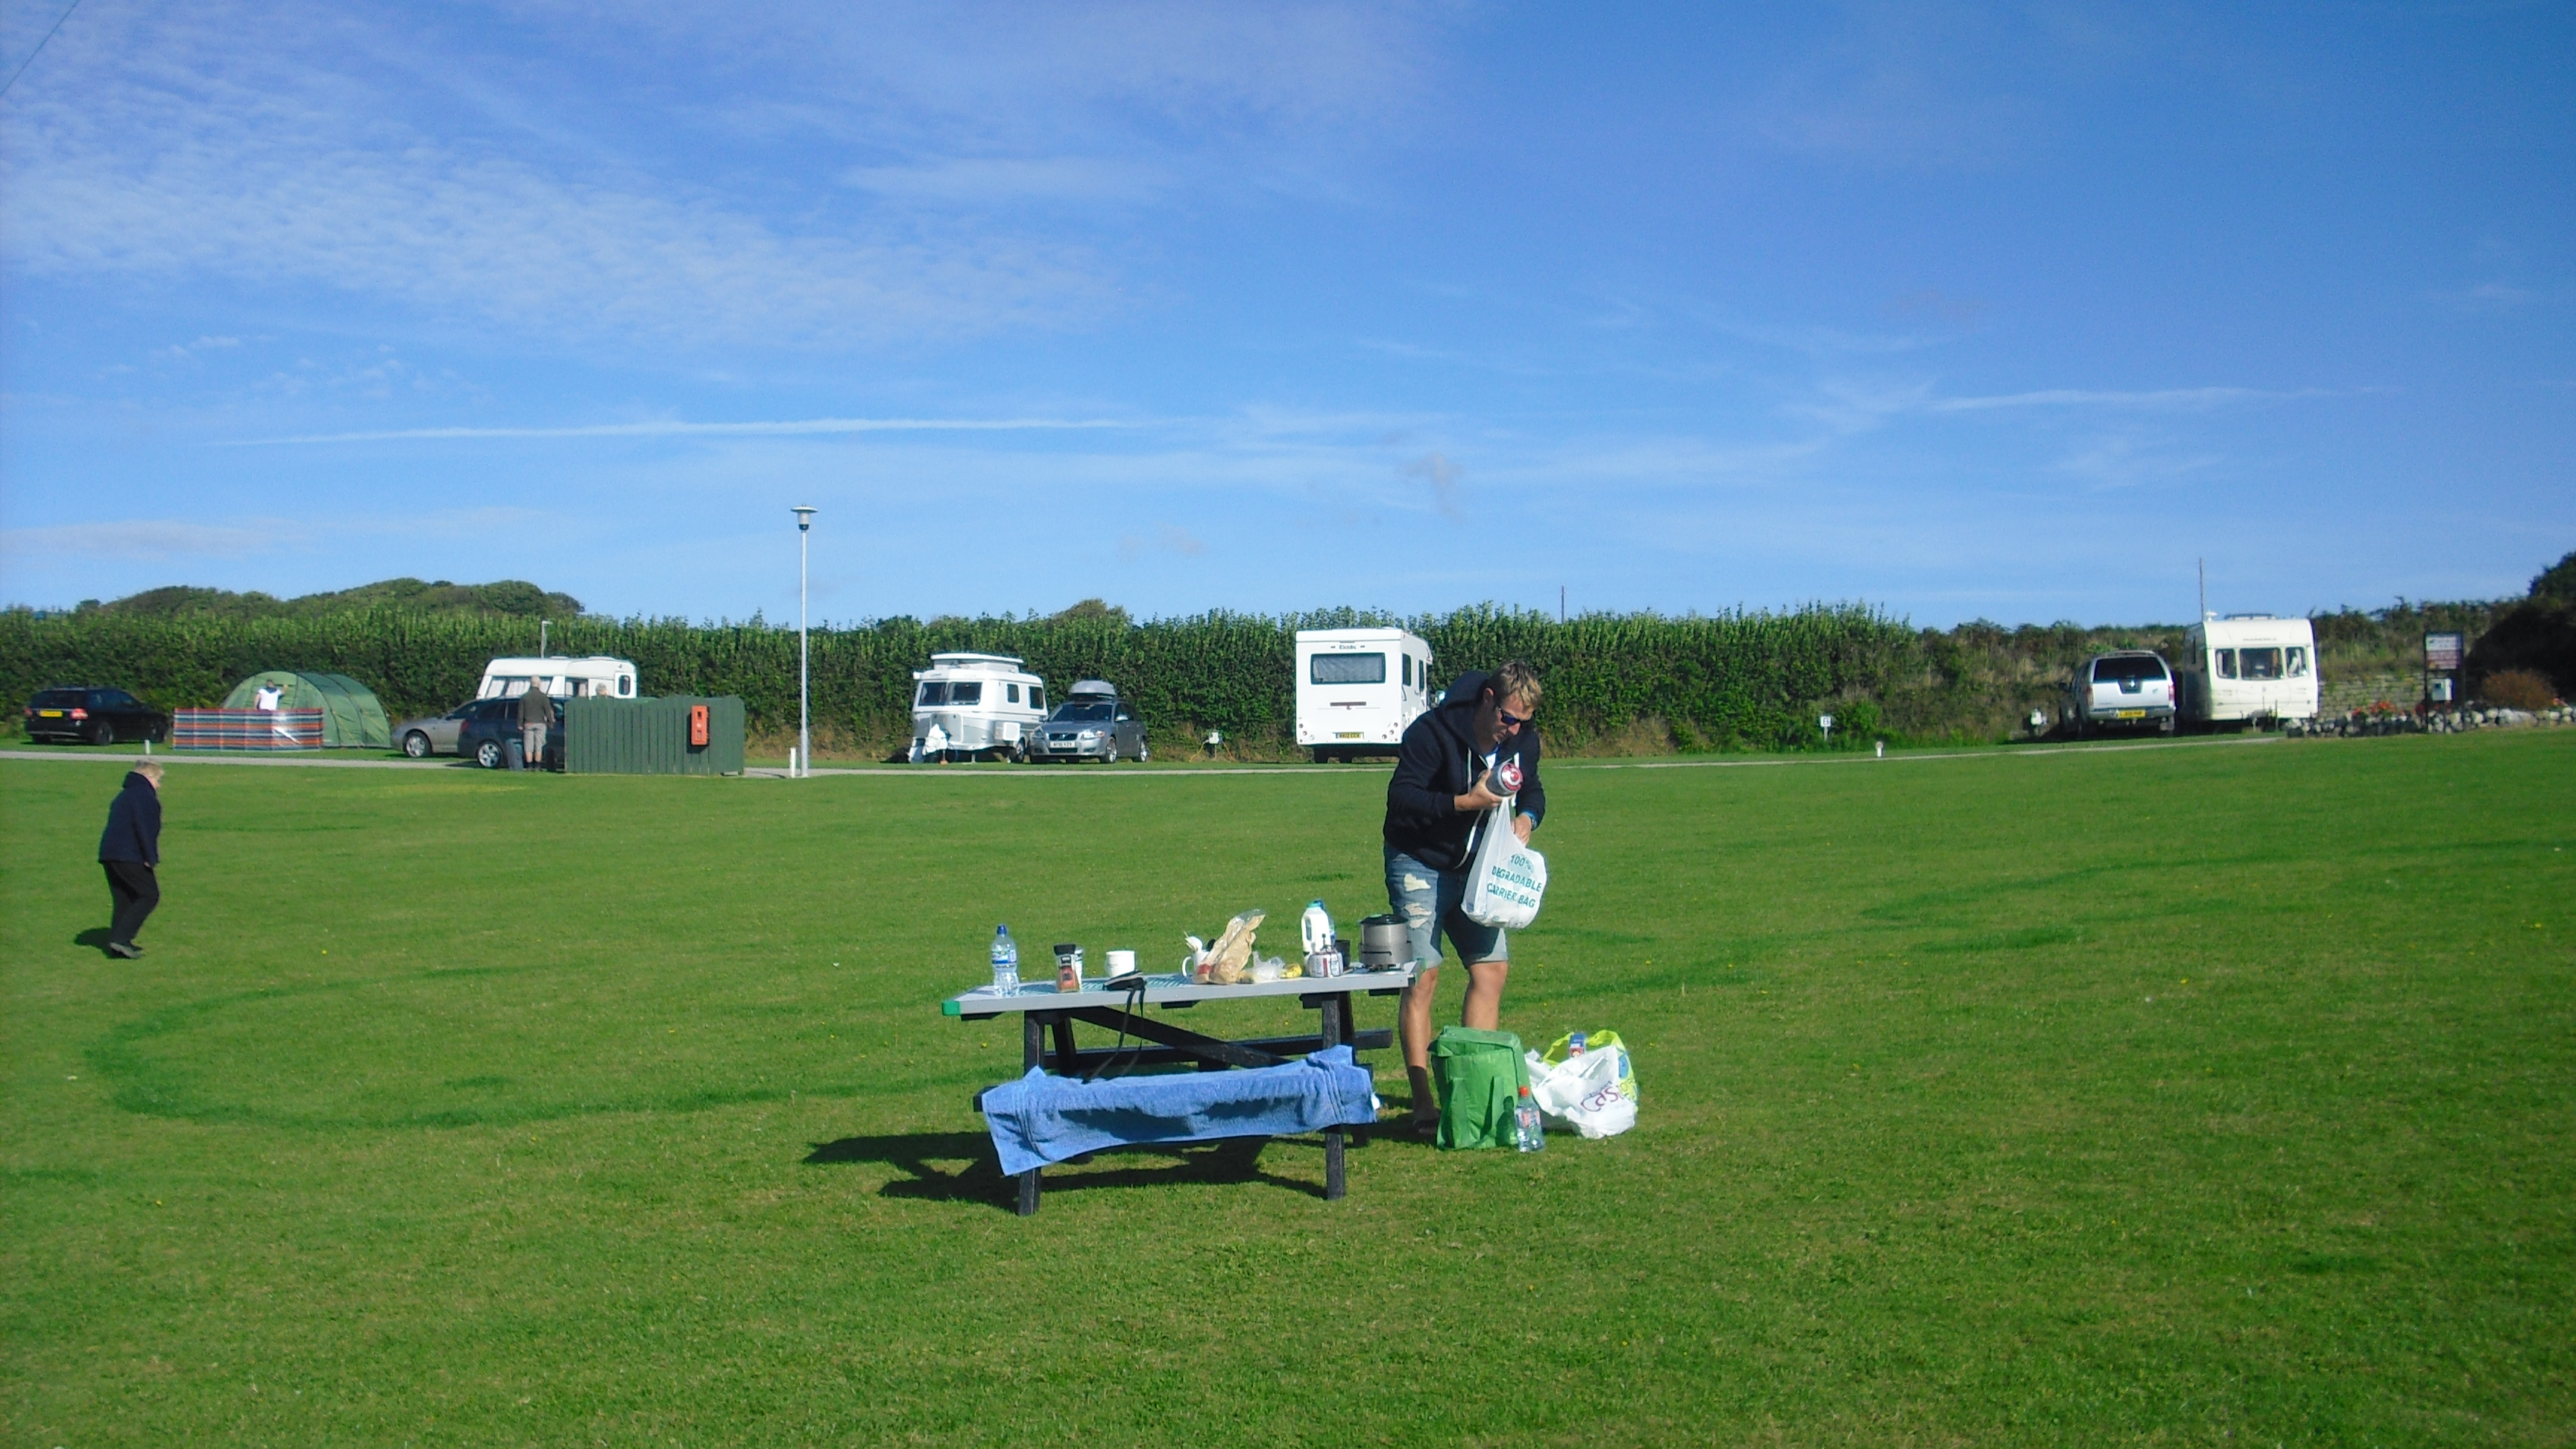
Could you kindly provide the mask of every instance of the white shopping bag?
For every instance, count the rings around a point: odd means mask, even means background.
[[[1524,929],[1535,919],[1548,880],[1545,857],[1521,842],[1512,826],[1513,801],[1509,799],[1490,810],[1481,825],[1478,843],[1470,862],[1468,886],[1461,905],[1465,914],[1477,923],[1507,929]]]
[[[1573,1127],[1582,1137],[1595,1139],[1619,1134],[1634,1126],[1638,1117],[1632,1076],[1627,1076],[1627,1052],[1615,1043],[1606,1050],[1587,1051],[1560,1062],[1549,1062],[1535,1051],[1524,1054],[1532,1096],[1547,1116]]]

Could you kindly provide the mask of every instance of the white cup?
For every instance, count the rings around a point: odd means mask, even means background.
[[[1113,949],[1107,952],[1107,967],[1110,975],[1123,975],[1135,971],[1137,959],[1135,950]]]

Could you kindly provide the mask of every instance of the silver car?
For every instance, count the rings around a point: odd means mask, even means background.
[[[515,707],[516,699],[476,699],[468,702],[441,716],[407,719],[396,725],[392,732],[394,742],[409,758],[422,759],[435,755],[457,754],[460,730],[480,710],[486,712]]]
[[[1044,722],[1035,728],[1024,757],[1030,762],[1091,760],[1111,764],[1123,758],[1141,762],[1151,758],[1143,724],[1118,697],[1114,685],[1102,680],[1080,680]]]
[[[2095,656],[2078,669],[2070,681],[2062,719],[2071,733],[2079,737],[2115,730],[2151,729],[2171,735],[2176,728],[2177,683],[2165,660],[2150,650],[2122,650]]]

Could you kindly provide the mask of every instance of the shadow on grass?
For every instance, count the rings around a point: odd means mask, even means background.
[[[97,949],[103,954],[113,935],[110,927],[93,927],[77,934],[72,940],[75,945]]]
[[[886,1163],[910,1175],[885,1184],[879,1194],[889,1198],[975,1203],[1006,1212],[1016,1211],[1016,1182],[1000,1173],[989,1136],[980,1132],[930,1132],[849,1138],[813,1145],[805,1164]],[[1268,1138],[1244,1137],[1197,1143],[1139,1145],[1111,1150],[1122,1164],[1149,1157],[1166,1165],[1106,1166],[1085,1158],[1047,1168],[1042,1179],[1045,1195],[1096,1189],[1150,1187],[1189,1183],[1210,1185],[1260,1183],[1321,1197],[1323,1184],[1263,1171],[1259,1159]]]

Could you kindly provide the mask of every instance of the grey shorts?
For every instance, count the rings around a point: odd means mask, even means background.
[[[1461,907],[1467,884],[1466,871],[1436,871],[1409,855],[1388,847],[1385,851],[1387,889],[1391,908],[1406,926],[1410,957],[1427,969],[1440,965],[1440,938],[1444,935],[1462,962],[1509,961],[1506,933],[1500,928],[1484,925],[1467,917]]]

